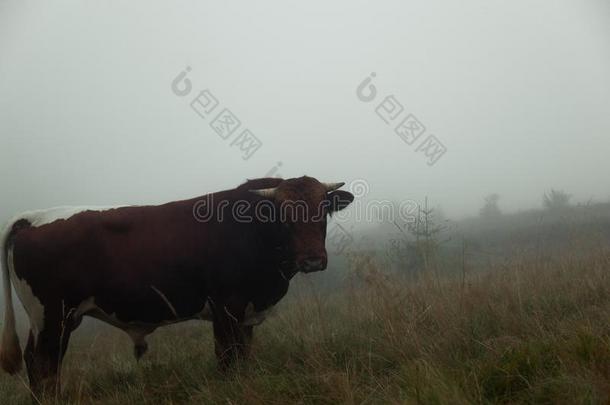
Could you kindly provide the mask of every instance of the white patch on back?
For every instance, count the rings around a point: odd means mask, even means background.
[[[44,307],[38,298],[33,293],[32,289],[24,279],[20,279],[17,275],[14,268],[14,260],[13,247],[11,246],[8,251],[7,256],[7,263],[11,277],[12,283],[16,293],[20,300],[30,320],[30,328],[31,328],[35,344],[39,334],[44,328]]]
[[[4,249],[6,241],[11,231],[14,224],[18,221],[24,219],[28,221],[32,227],[37,227],[48,224],[61,219],[67,219],[79,213],[86,211],[104,211],[122,206],[110,206],[76,207],[64,206],[47,209],[24,212],[10,220],[3,231],[0,241],[0,251]],[[7,256],[7,264],[14,289],[30,319],[30,323],[35,342],[39,334],[44,329],[44,307],[40,301],[34,294],[30,286],[27,281],[18,277],[15,271],[13,248],[12,246],[8,249]]]
[[[37,227],[48,224],[61,219],[67,219],[79,213],[87,211],[104,211],[112,209],[124,207],[125,206],[82,206],[78,207],[74,206],[64,206],[60,207],[56,207],[42,210],[37,210],[25,212],[13,218],[9,223],[9,228],[17,221],[21,219],[27,219],[33,227]],[[6,232],[11,232],[8,228]]]

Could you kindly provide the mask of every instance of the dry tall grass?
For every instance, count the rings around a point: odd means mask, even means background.
[[[215,369],[209,324],[184,324],[158,331],[150,341],[151,350],[139,364],[132,358],[130,341],[119,333],[102,327],[76,336],[64,365],[63,403],[75,404],[210,403],[238,404],[337,403],[405,403],[446,404],[501,403],[605,404],[610,400],[610,251],[599,249],[584,255],[567,253],[561,257],[527,259],[520,257],[481,272],[446,276],[431,274],[412,282],[384,272],[370,256],[354,255],[345,287],[330,295],[317,293],[306,276],[299,279],[290,296],[278,307],[276,315],[256,330],[254,359],[229,375],[220,375]],[[3,403],[30,403],[23,381],[4,375],[0,377],[0,393]]]

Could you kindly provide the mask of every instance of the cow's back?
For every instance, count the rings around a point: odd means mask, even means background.
[[[27,213],[18,217],[19,221],[30,221],[30,226],[19,231],[12,240],[13,257],[16,278],[26,281],[37,297],[42,300],[53,301],[60,299],[70,305],[76,305],[91,297],[106,305],[109,311],[117,309],[112,306],[121,302],[139,303],[132,307],[119,309],[127,312],[126,317],[137,317],[139,313],[151,312],[149,307],[166,307],[165,302],[159,302],[158,290],[177,301],[183,296],[200,295],[201,283],[197,283],[198,291],[177,291],[184,286],[194,285],[196,264],[192,248],[188,248],[188,239],[178,240],[180,220],[170,207],[158,206],[93,209],[61,208]],[[187,313],[200,304],[190,296],[192,304],[182,306]],[[180,272],[180,277],[175,277],[175,272]],[[187,218],[182,221],[193,221]]]

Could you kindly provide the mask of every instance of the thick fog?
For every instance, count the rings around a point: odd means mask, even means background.
[[[0,1],[0,221],[25,210],[61,205],[151,204],[186,198],[236,186],[246,179],[278,174],[287,178],[306,174],[324,181],[365,181],[369,198],[394,200],[428,198],[450,217],[476,215],[488,193],[500,193],[502,210],[513,211],[540,206],[542,193],[552,188],[568,191],[575,201],[610,200],[607,175],[610,171],[610,4],[604,0],[425,1],[247,2],[34,2]],[[216,115],[226,108],[242,123],[226,140],[210,126]],[[411,113],[426,130],[412,145],[395,132],[396,126]],[[206,89],[218,104],[208,116],[201,117],[190,104]],[[245,128],[261,142],[260,149],[243,151],[237,139]],[[447,152],[430,158],[422,145],[428,139],[437,140]],[[184,80],[173,86],[174,79],[189,67],[190,93]],[[382,104],[389,95],[402,106]],[[372,81],[357,88],[373,73]]]

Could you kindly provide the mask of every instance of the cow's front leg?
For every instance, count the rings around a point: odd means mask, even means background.
[[[214,318],[213,324],[215,343],[215,351],[219,368],[225,370],[234,364],[243,361],[249,357],[253,333],[253,327],[248,325],[242,325],[243,314],[232,314],[225,306],[216,311]]]

